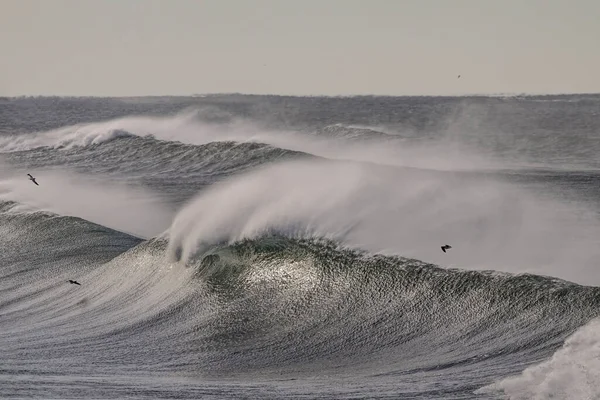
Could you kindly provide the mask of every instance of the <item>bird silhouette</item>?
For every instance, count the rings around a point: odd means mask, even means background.
[[[35,184],[39,186],[39,185],[36,181],[34,177],[30,174],[26,174],[29,176],[29,180],[30,180]]]
[[[450,245],[445,245],[441,246],[442,251],[445,253],[446,253],[446,250],[452,248]]]
[[[71,284],[82,285],[76,281],[72,280],[69,280],[69,283]]]

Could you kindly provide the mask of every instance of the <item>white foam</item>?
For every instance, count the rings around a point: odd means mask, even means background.
[[[508,378],[479,390],[477,393],[487,393],[501,391],[513,400],[537,400],[554,399],[587,400],[600,398],[600,319],[596,319],[581,328],[565,341],[564,345],[548,360],[528,368],[520,375]]]

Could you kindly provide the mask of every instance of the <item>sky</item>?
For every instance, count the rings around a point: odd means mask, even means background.
[[[304,95],[443,95],[547,93],[600,93],[600,0],[361,0],[0,0],[0,96],[39,95],[104,96],[181,95],[212,93],[238,93]]]

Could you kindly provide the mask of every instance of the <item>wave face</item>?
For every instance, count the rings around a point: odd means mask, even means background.
[[[600,395],[597,343],[600,303],[598,260],[600,169],[591,153],[598,150],[599,121],[588,111],[597,105],[596,97],[435,99],[391,98],[311,99],[250,96],[211,96],[200,98],[70,99],[9,99],[0,103],[0,115],[11,115],[0,126],[0,350],[0,398],[321,398],[510,399],[551,398],[590,399]],[[26,172],[36,176],[39,187],[27,181]],[[439,249],[446,242],[454,246],[446,254]]]

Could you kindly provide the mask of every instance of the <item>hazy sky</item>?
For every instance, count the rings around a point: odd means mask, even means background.
[[[0,0],[0,95],[145,95],[209,93],[222,92],[343,95],[355,94],[426,95],[431,94],[600,92],[600,0],[200,0]]]

